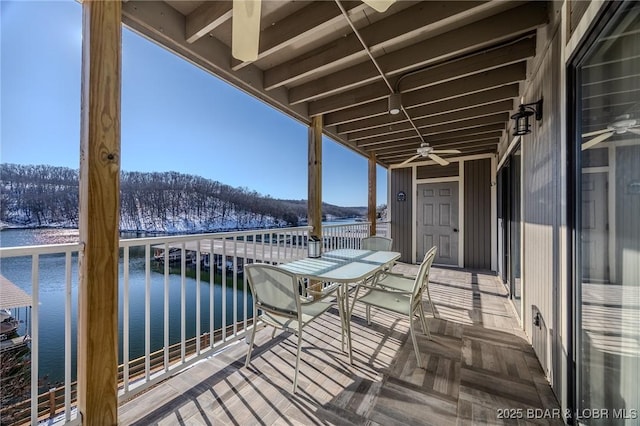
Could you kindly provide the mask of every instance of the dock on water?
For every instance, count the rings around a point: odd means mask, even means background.
[[[266,243],[258,241],[239,241],[214,239],[212,240],[203,240],[199,242],[173,243],[154,245],[154,258],[162,262],[164,258],[164,250],[168,248],[171,256],[169,261],[179,260],[180,256],[180,252],[183,247],[186,251],[192,253],[188,257],[195,261],[192,254],[200,251],[201,255],[208,255],[212,253],[219,256],[224,256],[228,259],[234,257],[256,262],[276,264],[282,263],[302,258],[307,256],[307,245],[287,243],[280,244]],[[173,259],[174,252],[176,259]]]
[[[2,330],[0,334],[0,353],[25,344],[28,340],[28,336],[19,336],[16,331],[19,321],[14,318],[11,310],[22,308],[31,307],[32,302],[30,297],[27,293],[5,277],[0,274],[0,309],[3,313]]]

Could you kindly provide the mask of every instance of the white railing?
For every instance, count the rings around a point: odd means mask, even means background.
[[[30,258],[30,269],[31,273],[30,290],[32,299],[31,304],[30,338],[31,352],[30,358],[31,378],[31,386],[29,406],[31,423],[37,424],[40,407],[40,402],[43,398],[39,397],[39,372],[40,336],[39,330],[40,318],[40,293],[41,289],[40,270],[40,263],[42,258],[53,256],[63,256],[64,286],[64,370],[64,383],[71,383],[71,356],[72,300],[72,259],[74,255],[77,260],[77,255],[83,246],[79,244],[57,244],[55,245],[29,246],[6,248],[0,249],[0,259],[13,258]],[[71,405],[71,386],[66,386],[64,392],[64,410],[67,415],[65,420],[70,421]],[[3,406],[3,423],[10,419],[9,413],[4,411],[8,408]],[[21,423],[30,417],[17,421]],[[26,276],[28,277],[28,271],[24,270]]]
[[[252,319],[250,296],[243,272],[244,264],[262,262],[277,264],[294,260],[306,256],[309,227],[292,228],[122,240],[120,245],[123,250],[124,260],[122,338],[122,377],[121,398],[124,399],[188,365],[213,349],[218,349],[243,336]],[[132,303],[130,269],[132,255],[144,258],[144,356],[132,356],[130,333],[131,321],[128,307]],[[152,334],[152,295],[157,298],[161,294],[162,301],[162,344],[152,344],[160,339]],[[176,315],[171,315],[171,308],[179,307],[179,320],[173,320]],[[171,328],[178,329],[179,339],[171,335]],[[162,292],[155,290],[156,286],[162,286]],[[144,366],[140,365],[140,359],[144,359]]]
[[[356,249],[360,248],[360,240],[369,235],[370,223],[368,222],[359,222],[350,224],[330,225],[323,226],[323,249],[326,251],[342,248],[347,248]]]
[[[245,264],[254,262],[283,263],[306,256],[309,227],[290,228],[132,239],[120,240],[120,293],[119,322],[121,343],[119,378],[120,382],[119,395],[124,400],[216,350],[244,336],[246,330],[252,323],[250,296],[243,270]],[[27,414],[16,418],[16,423],[30,422],[34,425],[44,418],[54,418],[61,423],[78,423],[74,409],[76,394],[72,371],[77,349],[72,346],[72,331],[76,324],[75,310],[77,306],[77,257],[82,244],[57,244],[37,246],[0,248],[0,259],[23,259],[25,268],[30,264],[30,291],[32,299],[31,322],[31,399],[12,407]],[[64,385],[42,392],[39,386],[39,365],[42,341],[39,331],[41,322],[51,320],[41,316],[41,293],[51,270],[57,268],[63,276],[64,292]],[[359,240],[368,235],[369,223],[323,226],[324,251],[339,248],[359,248]],[[43,278],[41,270],[42,259],[46,260],[47,278]],[[3,406],[2,413],[7,419],[9,407]],[[22,281],[22,287],[28,288],[29,284]],[[29,280],[26,269],[23,279]],[[143,330],[138,329],[143,322]]]
[[[388,221],[377,221],[376,224],[376,235],[386,237],[391,237],[390,232],[390,222]]]

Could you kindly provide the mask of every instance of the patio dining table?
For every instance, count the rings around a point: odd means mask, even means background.
[[[319,258],[305,258],[279,265],[280,267],[295,274],[300,278],[305,278],[312,282],[324,283],[327,293],[335,291],[336,285],[338,289],[337,301],[340,313],[342,328],[342,350],[344,350],[344,338],[346,334],[349,362],[352,363],[352,353],[350,319],[346,316],[349,312],[348,305],[348,285],[359,283],[392,265],[400,256],[400,252],[386,251],[379,251],[352,249],[339,249],[323,253]]]

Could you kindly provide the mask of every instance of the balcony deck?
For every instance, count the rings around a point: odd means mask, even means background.
[[[297,395],[291,393],[296,343],[292,334],[281,333],[271,340],[271,328],[259,330],[250,368],[243,368],[247,347],[243,340],[198,363],[121,406],[119,416],[120,424],[132,425],[171,424],[231,424],[238,425],[261,424],[435,424],[501,424],[500,411],[509,408],[520,410],[523,420],[543,424],[562,424],[559,419],[527,419],[527,409],[558,409],[557,402],[530,345],[526,341],[502,285],[497,277],[480,273],[433,267],[430,288],[440,319],[428,318],[433,338],[432,342],[419,333],[419,344],[427,370],[417,368],[407,321],[374,309],[371,327],[366,325],[363,307],[356,305],[352,319],[354,364],[350,366],[340,347],[338,310],[331,310],[322,318],[305,329]],[[416,270],[416,266],[400,264],[394,270],[409,273]]]

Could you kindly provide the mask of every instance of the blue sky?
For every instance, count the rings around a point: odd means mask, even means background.
[[[123,29],[123,55],[121,168],[127,171],[176,171],[203,176],[234,186],[242,186],[276,198],[307,199],[307,127],[231,86],[129,30]],[[81,5],[73,0],[35,2],[2,0],[0,4],[1,22],[0,68],[1,120],[0,161],[4,163],[44,164],[79,168],[81,36],[82,30]],[[323,198],[325,202],[346,206],[367,206],[367,159],[326,138],[323,144]],[[378,167],[377,204],[386,203],[386,169]]]

